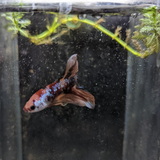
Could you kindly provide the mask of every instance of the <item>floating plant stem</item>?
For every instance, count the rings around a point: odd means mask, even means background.
[[[60,33],[58,33],[52,37],[50,37],[47,39],[42,40],[38,42],[36,42],[36,45],[47,44],[52,44],[52,41],[61,36],[69,31],[70,30],[65,30],[61,31]]]
[[[127,35],[125,42],[121,39],[120,31],[122,27],[117,27],[115,33],[110,32],[110,31],[103,27],[100,23],[105,21],[102,18],[96,22],[92,21],[88,19],[79,19],[77,15],[64,15],[53,12],[46,12],[49,14],[53,14],[53,21],[51,25],[49,24],[46,26],[47,30],[37,35],[31,35],[28,30],[24,29],[25,28],[30,24],[30,20],[23,20],[21,21],[22,16],[23,18],[24,13],[16,13],[12,12],[4,14],[1,16],[5,16],[8,21],[9,19],[12,23],[8,28],[9,31],[14,31],[14,34],[17,34],[18,32],[22,35],[28,38],[31,42],[37,44],[35,45],[48,44],[52,44],[52,41],[66,33],[69,30],[73,30],[78,28],[81,26],[81,22],[89,25],[97,29],[105,34],[109,36],[114,40],[116,41],[126,49],[135,55],[142,58],[146,57],[150,55],[155,51],[158,52],[159,50],[160,29],[159,25],[160,21],[160,16],[159,12],[157,12],[155,7],[152,8],[149,8],[148,13],[144,13],[145,18],[140,20],[143,22],[142,25],[137,27],[138,30],[134,32],[134,35],[131,40],[137,51],[130,47],[127,43],[128,43],[130,39],[130,35],[131,31],[129,29],[126,33],[126,37]],[[56,33],[57,28],[65,24],[68,29],[64,32],[61,29],[60,33]],[[144,45],[146,46],[146,50],[144,51],[142,50],[140,45],[137,40],[142,40]],[[149,24],[149,26],[145,25],[145,27],[143,24]],[[151,25],[154,24],[154,26]]]
[[[46,28],[49,29],[43,32],[38,35],[33,36],[29,36],[30,39],[32,43],[38,44],[39,46],[40,42],[40,41],[44,41],[45,43],[44,39],[48,37],[54,32],[56,28],[60,26],[59,22],[58,24],[57,22],[58,18],[56,17],[54,17],[54,20],[51,26],[51,27]]]
[[[69,17],[62,19],[61,23],[56,23],[56,25],[53,25],[51,26],[53,27],[52,30],[53,31],[62,24],[65,24],[70,21],[76,21],[76,20],[80,22],[85,23],[92,26],[101,31],[105,34],[109,36],[113,39],[115,40],[125,48],[132,53],[137,56],[142,57],[142,54],[138,52],[129,46],[122,40],[116,36],[111,32],[99,24],[96,23],[96,22],[86,19],[78,19],[78,17],[74,16],[75,17],[71,16],[73,17]],[[43,38],[43,40],[46,36],[50,35],[50,32],[48,31],[46,31],[42,33],[41,34],[36,36],[32,36],[32,38]],[[54,24],[55,20],[53,23]],[[56,20],[57,22],[57,19]]]
[[[95,24],[96,23],[92,21],[87,19],[81,20],[79,18],[79,21],[90,25],[93,26],[104,33],[109,36],[115,40],[125,48],[132,53],[137,56],[141,57],[142,55],[142,54],[138,52],[129,46],[124,41],[120,39],[116,36],[114,35],[116,34],[114,34],[102,26],[100,25],[96,25],[96,27]]]

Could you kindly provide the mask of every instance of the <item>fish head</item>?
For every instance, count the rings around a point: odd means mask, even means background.
[[[43,97],[44,97],[43,95],[45,94],[45,90],[41,89],[40,90],[36,92],[36,93],[31,96],[31,97],[25,105],[23,109],[25,112],[31,113],[38,112],[48,107],[48,103],[46,103]]]

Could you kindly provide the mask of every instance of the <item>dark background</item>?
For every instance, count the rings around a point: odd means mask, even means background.
[[[82,24],[80,28],[76,30],[70,30],[69,32],[58,39],[51,45],[43,45],[37,46],[33,44],[26,38],[20,35],[18,38],[19,48],[20,84],[22,132],[23,160],[92,160],[104,160],[108,159],[113,160],[118,160],[122,159],[123,134],[124,130],[124,119],[125,105],[126,87],[127,51],[115,41],[92,27],[85,24]],[[78,80],[79,84],[95,96],[96,105],[94,110],[69,104],[65,107],[59,106],[55,106],[33,114],[24,113],[23,108],[28,99],[38,90],[55,81],[63,74],[68,58],[74,53],[78,54],[79,67]],[[101,24],[111,31],[114,32],[117,26],[122,26],[122,39],[125,39],[125,31],[128,26],[129,17],[115,16],[103,17],[107,21]],[[29,29],[32,34],[36,34],[46,30],[46,24],[47,22],[46,15],[42,13],[35,13],[26,16],[33,22],[29,28]],[[96,18],[88,15],[88,19],[96,21]],[[53,19],[48,16],[49,21]]]

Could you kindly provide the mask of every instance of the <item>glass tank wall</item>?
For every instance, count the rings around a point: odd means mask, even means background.
[[[150,6],[155,5],[158,7],[159,2],[147,1],[121,2],[71,3],[47,3],[15,2],[7,1],[0,4],[0,75],[0,160],[83,160],[122,160],[159,160],[159,134],[159,99],[160,93],[159,89],[160,83],[159,32],[160,34],[159,21],[160,14],[158,8]],[[24,111],[23,109],[27,101],[40,89],[45,87],[50,84],[54,85],[50,89],[54,90],[56,96],[48,95],[46,103],[52,103],[52,105],[38,112],[30,113]],[[72,94],[70,100],[77,94],[73,91],[75,84],[80,91],[86,91],[93,95],[95,99],[95,109],[88,108],[69,103],[65,105],[55,105],[55,99],[60,96]],[[70,84],[72,79],[66,78],[70,88],[67,92],[63,88],[61,91],[57,90],[64,75],[68,58],[77,53],[78,67],[78,73],[75,77],[74,85]],[[85,100],[87,99],[80,93],[79,98]],[[71,73],[75,65],[73,65],[67,75]],[[37,99],[33,99],[34,106]],[[28,107],[32,110],[33,104]],[[39,94],[42,99],[43,93]],[[56,81],[56,85],[51,84]],[[146,7],[150,7],[147,11]]]

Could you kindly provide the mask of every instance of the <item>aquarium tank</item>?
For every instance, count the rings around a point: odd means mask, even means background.
[[[160,160],[160,15],[159,0],[129,0],[83,1],[25,0],[1,0],[0,3],[0,160]]]

